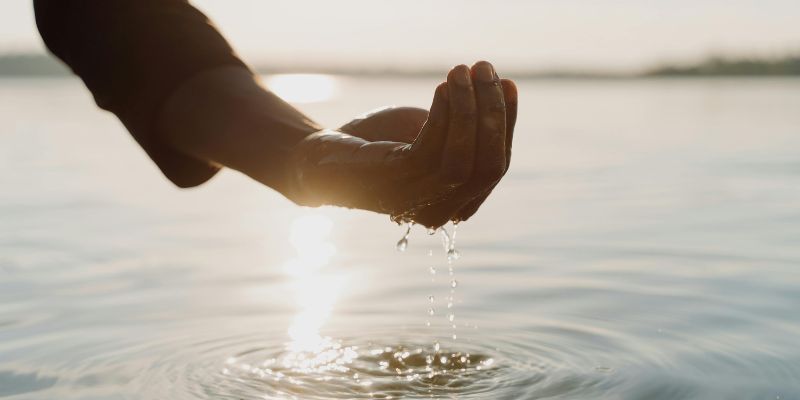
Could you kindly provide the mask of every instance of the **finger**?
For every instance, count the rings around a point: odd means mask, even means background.
[[[514,82],[507,79],[502,79],[501,84],[503,89],[505,104],[506,102],[506,139],[505,143],[506,149],[506,172],[510,163],[513,138],[517,116],[518,102],[518,91]]]
[[[441,168],[439,172],[439,177],[444,184],[454,187],[467,182],[473,173],[477,135],[477,114],[474,90],[469,68],[464,65],[459,65],[451,70],[448,76],[448,91],[450,102],[448,112],[448,131],[442,156]]]
[[[416,221],[427,226],[440,226],[452,219],[458,219],[458,212],[477,197],[482,196],[499,180],[506,168],[505,127],[506,120],[503,89],[491,63],[483,61],[475,64],[470,71],[473,91],[475,95],[475,142],[474,169],[468,181],[458,187],[443,200],[420,208],[415,214]],[[451,108],[457,107],[455,99],[451,103]],[[451,126],[456,115],[451,112]],[[448,135],[454,134],[452,127]],[[451,150],[446,145],[446,151]]]
[[[427,119],[415,140],[412,146],[412,151],[424,159],[432,159],[438,162],[445,142],[447,138],[448,116],[449,103],[448,84],[445,82],[437,86],[432,104]]]
[[[506,152],[506,164],[504,174],[508,170],[510,163],[513,137],[515,125],[517,117],[518,101],[518,93],[517,88],[513,81],[506,79],[502,79],[501,83],[503,90],[504,99],[506,106],[506,138],[505,142]],[[484,194],[477,197],[466,204],[456,215],[455,220],[460,221],[465,221],[474,215],[487,198],[496,185],[495,184]]]
[[[517,115],[518,101],[518,93],[517,88],[513,81],[506,79],[501,80],[506,108],[506,165],[505,172],[507,172],[510,164],[512,144]],[[496,185],[496,183],[490,190],[467,203],[457,214],[455,218],[456,221],[466,221],[474,215],[487,198]]]
[[[432,212],[430,208],[422,208],[414,212],[411,219],[416,223],[428,228],[438,228],[453,220],[452,216],[446,213],[436,212]],[[441,211],[445,208],[438,208],[437,211]]]
[[[473,216],[488,197],[494,187],[494,186],[484,194],[483,194],[472,200],[462,207],[456,214],[452,219],[456,222],[466,221]]]
[[[492,65],[484,60],[473,65],[472,70],[476,78],[474,84],[476,95],[478,118],[477,150],[475,164],[475,170],[471,185],[476,192],[482,192],[495,183],[501,178],[506,168],[506,109],[503,90],[499,79]]]
[[[504,93],[499,79],[492,65],[485,61],[481,61],[472,66],[471,73],[476,98],[477,122],[476,154],[473,174],[469,182],[457,188],[447,200],[426,207],[417,213],[421,223],[444,223],[451,219],[461,219],[460,210],[467,206],[471,205],[477,209],[490,191],[503,175],[506,169],[506,111]],[[477,200],[477,205],[471,204]]]

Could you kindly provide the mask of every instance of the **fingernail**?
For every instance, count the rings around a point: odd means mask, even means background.
[[[487,83],[494,81],[494,70],[490,64],[486,63],[482,63],[477,66],[476,71],[477,78],[481,81]]]
[[[455,78],[456,83],[462,86],[470,86],[471,80],[469,73],[469,69],[464,67],[459,67],[455,73],[454,80]]]

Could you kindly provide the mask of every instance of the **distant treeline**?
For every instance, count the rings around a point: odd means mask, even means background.
[[[54,58],[43,54],[10,54],[8,55],[0,55],[0,76],[63,76],[69,74],[69,70],[60,62]]]
[[[600,71],[584,70],[517,70],[506,74],[518,78],[555,78],[618,79],[648,77],[672,77],[755,76],[800,76],[800,55],[771,59],[759,58],[740,58],[712,57],[699,63],[683,65],[664,65],[649,69],[639,73],[608,73]],[[69,70],[60,62],[53,57],[43,54],[9,54],[0,56],[0,76],[40,76],[64,76],[69,74]],[[368,76],[406,76],[410,77],[429,76],[441,77],[443,68],[433,68],[413,70],[399,69],[345,67],[329,68],[311,68],[304,66],[274,66],[270,67],[255,67],[260,73],[295,73],[300,72]]]
[[[712,57],[698,64],[685,66],[663,66],[654,68],[646,72],[645,76],[785,76],[800,75],[800,55],[775,59],[739,58]]]

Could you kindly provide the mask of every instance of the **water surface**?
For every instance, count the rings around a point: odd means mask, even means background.
[[[444,304],[450,291],[447,263],[438,238],[414,228],[406,252],[395,252],[395,244],[405,231],[381,215],[336,209],[302,209],[239,174],[225,171],[201,189],[179,190],[167,183],[112,116],[97,111],[79,82],[58,80],[0,80],[0,399],[356,399],[360,398],[529,399],[800,399],[800,112],[800,80],[520,81],[521,106],[511,171],[476,217],[459,227],[454,306],[457,341]],[[336,126],[347,118],[384,104],[428,105],[435,82],[423,79],[333,78],[325,80],[326,93],[296,95],[300,107],[323,123]],[[429,296],[434,295],[435,316],[428,316]]]

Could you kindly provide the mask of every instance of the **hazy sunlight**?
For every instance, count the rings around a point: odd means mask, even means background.
[[[270,90],[285,100],[292,103],[312,103],[330,100],[335,97],[338,91],[338,84],[337,79],[330,75],[316,74],[278,74],[266,78],[265,83]]]

